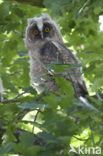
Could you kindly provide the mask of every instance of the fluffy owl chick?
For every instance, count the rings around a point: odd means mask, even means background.
[[[37,90],[37,91],[41,92],[44,90],[44,86],[41,84],[45,84],[45,85],[48,90],[55,91],[58,89],[55,83],[54,79],[52,79],[52,76],[50,76],[50,72],[48,72],[48,67],[51,63],[60,64],[68,64],[72,65],[80,63],[79,62],[75,56],[68,50],[64,43],[62,39],[62,36],[59,29],[58,25],[46,14],[42,14],[42,16],[38,17],[33,17],[35,18],[28,19],[28,25],[26,31],[26,35],[25,40],[26,46],[29,52],[30,62],[30,73],[31,83],[34,84],[34,85]],[[67,76],[64,77],[71,82],[74,88],[75,94],[76,98],[77,97],[83,96],[88,93],[86,88],[85,83],[81,74],[81,69],[79,68],[72,68],[68,70]],[[46,75],[49,75],[47,78],[46,79]]]

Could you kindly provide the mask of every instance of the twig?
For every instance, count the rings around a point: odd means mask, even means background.
[[[16,117],[11,121],[14,122],[15,122],[19,120],[23,120],[22,119],[25,115],[26,114],[30,111],[32,110],[29,109],[24,109],[18,113],[17,116],[18,117]],[[37,111],[38,111],[38,109],[34,109]],[[40,109],[38,113],[41,112]],[[36,121],[35,119],[34,123]],[[36,115],[38,115],[37,113]],[[37,119],[37,116],[36,117]]]
[[[20,139],[19,139],[22,134],[23,133],[27,133],[31,134],[34,139],[33,145],[36,146],[34,145],[38,145],[42,146],[46,145],[46,142],[41,138],[36,135],[29,132],[25,130],[19,128],[18,127],[14,133],[15,138],[16,136],[17,141],[14,143],[19,143],[20,141]],[[2,137],[6,131],[5,125],[4,124],[0,124],[0,145],[2,142]]]
[[[17,102],[21,101],[17,98],[19,97],[24,94],[25,94],[25,92],[21,92],[23,93],[18,94],[15,98],[10,100],[0,101],[0,102],[4,104]]]
[[[12,120],[12,122],[19,120],[21,120],[25,115],[27,113],[31,110],[29,109],[24,109],[20,111],[15,119]],[[37,101],[41,100],[41,98],[46,94],[44,93],[43,93],[37,97],[36,98]],[[37,113],[34,119],[34,123],[36,121],[38,113],[41,112],[40,109],[34,109],[38,112]],[[21,94],[22,94],[22,93],[21,92]],[[18,94],[18,96],[19,96],[19,95]]]
[[[36,114],[34,118],[34,122],[36,122],[39,112],[41,112],[40,109],[38,109]],[[35,126],[33,124],[32,133],[34,133],[34,130]]]
[[[0,101],[0,102],[4,104],[10,103],[19,102],[19,100],[17,99],[10,99],[12,100]]]
[[[31,110],[29,109],[24,109],[18,113],[17,116],[18,117],[16,117],[11,121],[14,122],[22,119],[25,115],[26,114]]]
[[[91,134],[91,135],[93,143],[94,148],[96,146],[93,133],[92,131],[92,127],[90,123],[89,126],[90,124]]]
[[[26,93],[25,92],[25,91],[21,93],[16,96],[15,99],[16,99]]]
[[[88,141],[89,139],[90,138],[86,139],[82,139],[75,136],[72,136],[75,138],[81,141]]]

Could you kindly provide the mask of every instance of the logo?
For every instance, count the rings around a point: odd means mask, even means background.
[[[70,148],[69,153],[71,152],[78,153],[72,145],[70,145],[71,150]]]
[[[78,154],[101,154],[101,148],[99,147],[91,147],[83,146],[85,147],[81,146],[79,146],[76,150],[71,144],[70,147],[69,153],[72,152]]]

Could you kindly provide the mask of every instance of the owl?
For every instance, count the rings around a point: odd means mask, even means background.
[[[42,14],[40,17],[36,17],[28,19],[28,25],[26,29],[25,42],[26,46],[28,50],[30,61],[30,74],[31,82],[39,93],[43,92],[45,88],[50,91],[54,91],[53,92],[58,90],[58,88],[54,79],[53,78],[54,71],[53,68],[49,68],[51,64],[60,65],[78,65],[79,63],[78,59],[76,57],[66,46],[63,41],[62,36],[60,32],[59,27],[51,18],[50,16],[46,14]],[[81,74],[81,67],[77,67],[79,68],[68,68],[67,72],[61,73],[61,76],[65,76],[66,80],[70,81],[74,89],[75,95],[73,96],[77,97],[84,96],[89,93],[88,92],[83,78]]]

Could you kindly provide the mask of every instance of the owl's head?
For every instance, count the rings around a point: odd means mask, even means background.
[[[49,15],[45,14],[41,14],[43,15],[39,17],[36,17],[28,19],[28,25],[26,31],[26,40],[28,40],[28,41],[33,43],[37,43],[38,40],[39,42],[42,41],[47,40],[45,41],[49,40],[58,41],[62,41],[62,38],[59,30],[59,26],[51,19]]]

